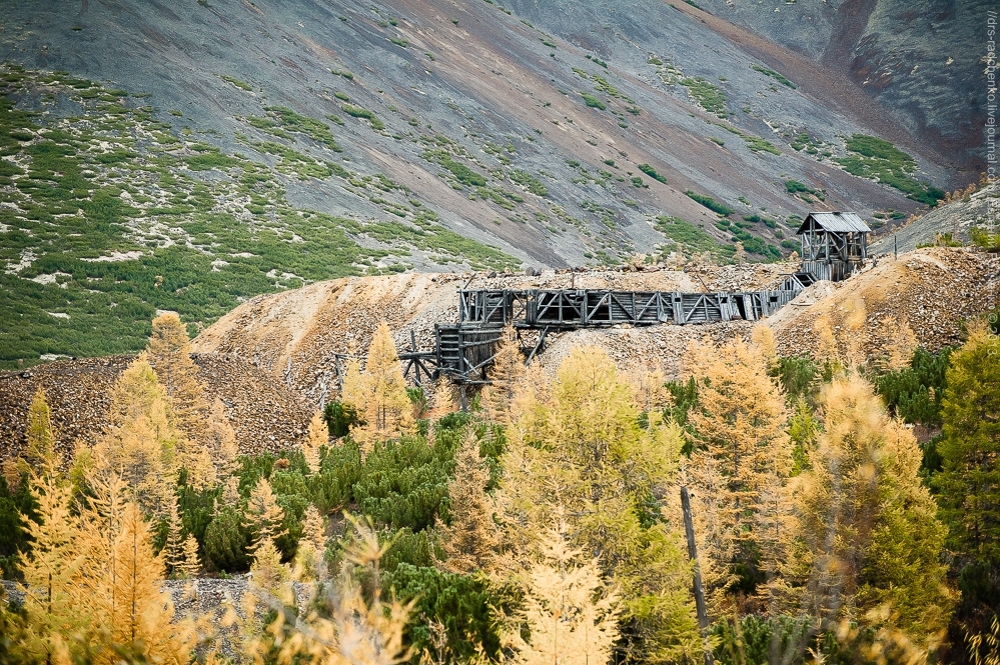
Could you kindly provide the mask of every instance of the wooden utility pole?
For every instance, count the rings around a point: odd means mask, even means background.
[[[683,516],[689,557],[694,563],[694,571],[693,588],[696,604],[697,615],[702,637],[705,637],[708,626],[708,618],[701,577],[700,569],[697,558],[697,549],[695,540],[690,498],[687,488],[682,486],[680,490]],[[714,665],[714,660],[711,650],[706,648],[704,652],[705,665]]]

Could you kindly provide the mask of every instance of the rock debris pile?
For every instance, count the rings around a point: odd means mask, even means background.
[[[0,373],[0,459],[18,454],[23,447],[27,412],[32,398],[39,385],[45,390],[57,436],[57,448],[66,460],[71,455],[76,441],[89,441],[104,428],[112,387],[134,357],[121,355],[112,357],[57,361],[22,371]],[[240,453],[274,452],[300,443],[305,436],[308,423],[314,409],[304,398],[241,358],[225,354],[211,355],[195,354],[193,358],[199,368],[199,376],[204,383],[210,400],[221,399],[236,431]]]
[[[927,248],[901,255],[898,260],[883,258],[872,268],[839,283],[819,282],[803,292],[784,309],[768,320],[779,342],[779,352],[784,355],[807,354],[815,347],[814,321],[821,316],[828,316],[838,338],[842,341],[849,335],[860,335],[861,348],[869,355],[878,355],[893,333],[893,329],[885,323],[887,319],[897,322],[906,320],[921,345],[932,351],[961,343],[962,326],[968,319],[987,313],[1000,305],[1000,259],[993,255],[965,249],[947,248]],[[851,331],[844,320],[860,305],[864,305],[865,323],[859,330]]]

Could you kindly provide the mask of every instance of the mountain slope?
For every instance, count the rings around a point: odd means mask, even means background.
[[[518,14],[489,1],[449,5],[418,0],[372,3],[275,2],[265,6],[239,0],[185,3],[103,1],[11,5],[0,20],[0,59],[17,64],[6,69],[0,221],[3,245],[5,309],[19,315],[0,324],[0,364],[35,363],[42,355],[91,355],[139,349],[156,309],[177,309],[194,330],[252,295],[334,277],[402,271],[614,263],[633,254],[705,253],[730,261],[741,242],[752,260],[770,260],[791,252],[796,219],[817,206],[905,216],[941,194],[930,183],[945,187],[963,178],[937,151],[848,101],[852,93],[818,75],[799,85],[796,71],[778,72],[766,57],[779,47],[721,28],[688,8],[648,2],[515,4]]]

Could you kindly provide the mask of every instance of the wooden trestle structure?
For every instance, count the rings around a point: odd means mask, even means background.
[[[867,257],[866,238],[867,226],[855,213],[811,213],[797,233],[802,236],[803,262],[798,273],[787,275],[778,289],[747,292],[720,292],[620,291],[601,289],[476,289],[459,291],[458,322],[435,325],[435,349],[419,351],[411,332],[411,349],[398,354],[404,366],[404,375],[419,387],[426,380],[445,376],[459,385],[489,383],[488,376],[504,327],[511,326],[516,331],[528,361],[543,350],[548,332],[622,325],[642,326],[658,324],[684,325],[738,320],[755,321],[773,314],[809,285],[821,279],[840,281],[856,271]],[[340,375],[340,360],[349,356],[337,355],[337,368]]]
[[[435,324],[434,350],[418,350],[412,331],[410,348],[399,353],[405,376],[417,386],[442,376],[460,384],[481,384],[489,382],[488,374],[505,327],[511,326],[516,332],[528,362],[544,349],[547,335],[552,332],[623,325],[642,326],[658,324],[682,325],[737,320],[755,321],[774,313],[814,281],[809,274],[800,272],[786,277],[779,289],[750,292],[714,292],[698,293],[655,291],[620,291],[600,289],[486,289],[460,290],[458,296],[458,322]],[[337,379],[343,372],[342,360],[365,358],[346,354],[335,354]]]

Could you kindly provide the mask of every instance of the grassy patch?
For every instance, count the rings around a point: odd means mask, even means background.
[[[449,262],[494,268],[517,264],[513,257],[442,228],[433,212],[409,200],[409,191],[380,174],[359,177],[342,167],[275,141],[255,143],[240,135],[238,141],[279,159],[273,168],[253,159],[225,153],[212,145],[172,134],[170,126],[152,119],[150,108],[125,108],[117,101],[126,94],[54,73],[30,72],[0,65],[0,154],[11,159],[0,160],[0,322],[0,368],[13,368],[37,363],[41,354],[88,356],[133,352],[144,347],[156,309],[177,310],[189,327],[205,326],[250,297],[302,285],[306,282],[377,271],[376,262],[392,263],[386,270],[406,270],[409,265],[394,259],[418,248]],[[374,220],[368,223],[291,207],[285,197],[287,178],[358,178],[357,192],[394,218],[418,217],[419,225]],[[303,134],[329,148],[326,124],[274,107],[254,123],[289,142]],[[12,100],[25,98],[40,83],[62,104],[78,104],[73,117],[43,116],[16,108]],[[366,234],[371,226],[391,249],[361,247],[355,239]],[[80,90],[96,94],[82,99]],[[217,168],[210,178],[202,173]]]
[[[601,100],[594,96],[584,92],[581,92],[580,94],[586,106],[600,110],[605,110],[606,106]]]
[[[911,199],[934,207],[939,200],[943,199],[945,194],[942,190],[927,183],[918,181],[911,176],[916,170],[916,162],[911,156],[895,148],[891,143],[871,136],[856,134],[846,141],[847,157],[833,159],[846,171],[857,176],[871,179],[886,184],[903,192]]]
[[[702,77],[698,76],[680,79],[679,83],[688,88],[689,93],[704,110],[721,118],[727,117],[726,106],[726,98],[723,92],[716,86]]]
[[[778,72],[755,64],[751,66],[753,70],[775,79],[782,84],[793,89],[797,87],[794,83]]]
[[[384,123],[372,112],[362,107],[347,103],[341,105],[341,107],[344,112],[353,117],[360,118],[368,120],[373,129],[380,131],[385,128]]]
[[[698,194],[688,189],[685,193],[688,197],[694,200],[709,209],[721,215],[727,216],[731,214],[735,211],[722,203],[716,201],[710,196]]]
[[[220,75],[220,78],[225,81],[244,91],[251,92],[253,91],[253,87],[247,83],[243,81],[233,77],[229,76]]]
[[[730,260],[735,252],[734,246],[718,243],[711,235],[687,221],[680,218],[667,216],[661,216],[656,219],[654,228],[677,244],[685,254],[691,254],[709,252],[718,259]]]

